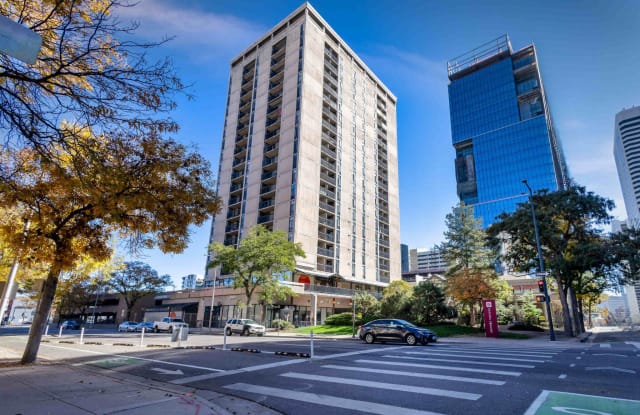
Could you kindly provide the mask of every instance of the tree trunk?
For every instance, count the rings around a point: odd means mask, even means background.
[[[571,286],[568,290],[571,299],[572,313],[573,321],[573,325],[576,335],[579,335],[584,332],[581,322],[581,312],[575,291]]]
[[[27,343],[21,361],[22,364],[32,363],[36,360],[42,336],[44,331],[54,298],[60,272],[60,267],[56,261],[52,266],[49,271],[47,278],[44,283],[36,311],[29,333]]]
[[[568,303],[567,298],[567,293],[565,288],[563,287],[560,276],[556,276],[555,278],[558,285],[559,290],[558,292],[562,307],[563,313],[563,317],[564,331],[567,336],[573,337],[573,333],[570,312]]]

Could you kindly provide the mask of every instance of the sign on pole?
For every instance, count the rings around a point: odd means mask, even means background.
[[[485,331],[486,337],[499,337],[497,316],[495,300],[491,299],[492,300],[482,300],[483,308],[483,314],[485,327]]]
[[[0,14],[0,53],[4,53],[20,60],[30,65],[35,63],[42,44],[42,39],[40,35],[4,16]]]

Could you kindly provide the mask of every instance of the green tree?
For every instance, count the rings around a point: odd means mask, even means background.
[[[247,307],[251,303],[254,292],[260,287],[270,293],[282,292],[278,279],[278,275],[294,269],[296,262],[296,257],[306,257],[300,244],[288,241],[286,232],[281,231],[269,231],[264,226],[258,225],[251,228],[246,236],[242,238],[238,247],[229,246],[218,242],[212,243],[209,248],[214,259],[210,263],[208,267],[220,267],[223,275],[232,275],[234,288],[243,288]]]
[[[448,264],[446,290],[447,294],[452,297],[464,308],[469,310],[471,326],[475,325],[478,308],[482,299],[494,298],[496,291],[495,283],[497,276],[490,265],[494,254],[487,247],[487,236],[481,228],[480,221],[474,217],[473,207],[461,203],[446,216],[447,229],[444,234],[445,240],[440,246],[443,256]]]
[[[380,302],[374,296],[369,293],[360,291],[356,293],[355,298],[355,305],[356,313],[360,314],[363,322],[368,322],[378,318],[380,315]]]
[[[391,282],[388,286],[384,288],[380,308],[381,316],[385,318],[392,318],[409,319],[409,312],[411,305],[413,289],[406,281],[400,280],[396,280]]]
[[[433,324],[447,317],[451,314],[449,308],[446,303],[446,299],[443,289],[439,286],[431,282],[423,281],[414,287],[413,294],[413,298],[410,310],[411,321],[419,325]]]
[[[632,227],[624,229],[622,232],[610,234],[610,240],[613,257],[613,261],[621,274],[620,283],[632,285],[640,281],[640,229]]]
[[[139,261],[125,262],[122,268],[112,273],[108,282],[108,286],[123,297],[127,306],[127,315],[126,320],[130,320],[131,310],[139,300],[148,295],[164,291],[164,288],[172,284],[172,278],[168,275],[159,276],[156,270],[147,264]]]
[[[572,336],[579,327],[576,323],[579,317],[575,311],[570,309],[568,299],[575,294],[575,282],[584,272],[605,266],[608,260],[605,255],[589,256],[588,252],[596,252],[593,245],[600,236],[600,232],[596,227],[609,222],[610,218],[608,213],[614,206],[613,201],[600,197],[580,186],[572,185],[565,190],[555,192],[539,191],[533,196],[544,263],[557,287],[563,311],[564,330],[568,336]],[[499,221],[494,223],[487,231],[496,244],[506,239],[508,247],[503,259],[517,270],[528,271],[538,266],[536,243],[529,201],[518,205],[517,210],[510,214],[502,214]]]

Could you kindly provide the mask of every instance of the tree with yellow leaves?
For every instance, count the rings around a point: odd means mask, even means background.
[[[14,148],[26,144],[46,155],[52,143],[63,144],[70,138],[61,121],[72,119],[81,125],[91,126],[95,133],[128,134],[134,131],[139,135],[177,131],[178,125],[165,115],[175,108],[174,94],[185,90],[175,72],[169,59],[151,63],[147,59],[147,51],[163,43],[141,43],[135,41],[136,23],[127,24],[115,17],[119,8],[136,6],[127,0],[5,0],[0,2],[0,14],[30,29],[42,36],[42,47],[36,62],[30,66],[0,52],[0,126],[7,144]]]
[[[5,240],[16,249],[22,249],[27,262],[48,263],[48,270],[22,362],[26,364],[35,360],[41,337],[61,274],[74,268],[84,256],[99,261],[109,258],[113,251],[109,243],[112,233],[119,233],[132,250],[157,246],[164,252],[183,252],[189,240],[189,225],[201,225],[217,211],[219,204],[211,178],[212,174],[206,160],[176,142],[156,136],[95,136],[87,127],[81,132],[69,124],[73,136],[83,138],[76,143],[71,139],[63,146],[52,146],[49,150],[56,163],[34,150],[0,151],[0,206],[26,211],[31,225],[25,238],[16,237]],[[17,235],[16,229],[2,229],[2,235]]]

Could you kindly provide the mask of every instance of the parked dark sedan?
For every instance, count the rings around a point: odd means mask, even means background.
[[[419,342],[425,345],[431,342],[437,342],[437,335],[428,329],[416,326],[413,324],[404,320],[396,319],[378,319],[360,326],[358,332],[360,338],[370,344],[376,341],[384,342],[389,341],[398,341],[405,342],[410,345],[415,345]]]
[[[78,321],[74,320],[66,320],[61,324],[61,328],[64,330],[66,329],[79,330],[81,326],[81,325]]]

